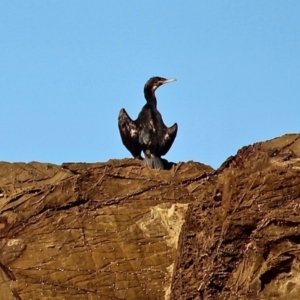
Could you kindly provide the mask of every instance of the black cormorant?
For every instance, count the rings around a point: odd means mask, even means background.
[[[145,156],[144,163],[151,168],[158,169],[164,169],[163,163],[160,157],[166,154],[172,146],[176,136],[178,127],[176,122],[173,126],[168,128],[164,123],[161,115],[157,108],[157,103],[155,95],[155,90],[162,85],[171,82],[176,81],[176,79],[167,79],[160,77],[152,77],[146,82],[144,89],[144,94],[147,102],[143,107],[136,120],[134,121],[129,117],[125,109],[121,109],[118,119],[118,125],[122,141],[125,146],[131,153],[133,157],[141,159],[141,152],[142,150]]]

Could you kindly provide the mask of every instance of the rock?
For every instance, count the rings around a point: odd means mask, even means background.
[[[258,143],[240,149],[236,155],[230,158],[211,176],[206,190],[196,190],[192,193],[195,199],[189,206],[186,217],[186,221],[180,236],[178,258],[174,272],[174,280],[172,286],[171,299],[180,299],[183,294],[186,299],[300,299],[300,160],[300,135],[290,134],[262,143]]]
[[[111,160],[106,163],[66,163],[61,166],[38,163],[0,163],[0,286],[0,295],[5,299],[216,299],[299,299],[300,291],[299,271],[300,241],[300,135],[290,134],[273,140],[244,147],[235,155],[226,160],[218,170],[196,162],[181,163],[174,165],[170,171],[152,170],[141,167],[140,161],[131,159]]]

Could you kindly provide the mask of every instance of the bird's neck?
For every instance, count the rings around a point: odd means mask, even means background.
[[[150,106],[156,107],[157,103],[154,91],[150,91],[146,90],[144,92],[145,98],[147,102],[147,104],[152,105]]]

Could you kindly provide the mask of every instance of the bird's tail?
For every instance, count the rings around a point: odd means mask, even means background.
[[[154,156],[152,155],[149,157],[146,156],[144,159],[144,165],[145,165],[152,169],[159,169],[163,170],[164,168],[163,162],[162,161],[160,157]]]

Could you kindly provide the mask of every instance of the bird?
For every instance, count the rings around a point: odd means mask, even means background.
[[[157,88],[164,84],[176,81],[174,78],[168,79],[156,76],[149,79],[144,86],[144,95],[146,102],[139,114],[136,120],[133,121],[129,116],[124,108],[120,110],[118,118],[118,126],[122,142],[124,145],[134,158],[143,159],[140,152],[144,152],[144,165],[152,169],[165,169],[161,157],[167,154],[171,147],[176,137],[178,129],[177,123],[170,127],[167,127],[164,123],[161,115],[157,108],[157,100],[155,94]]]

